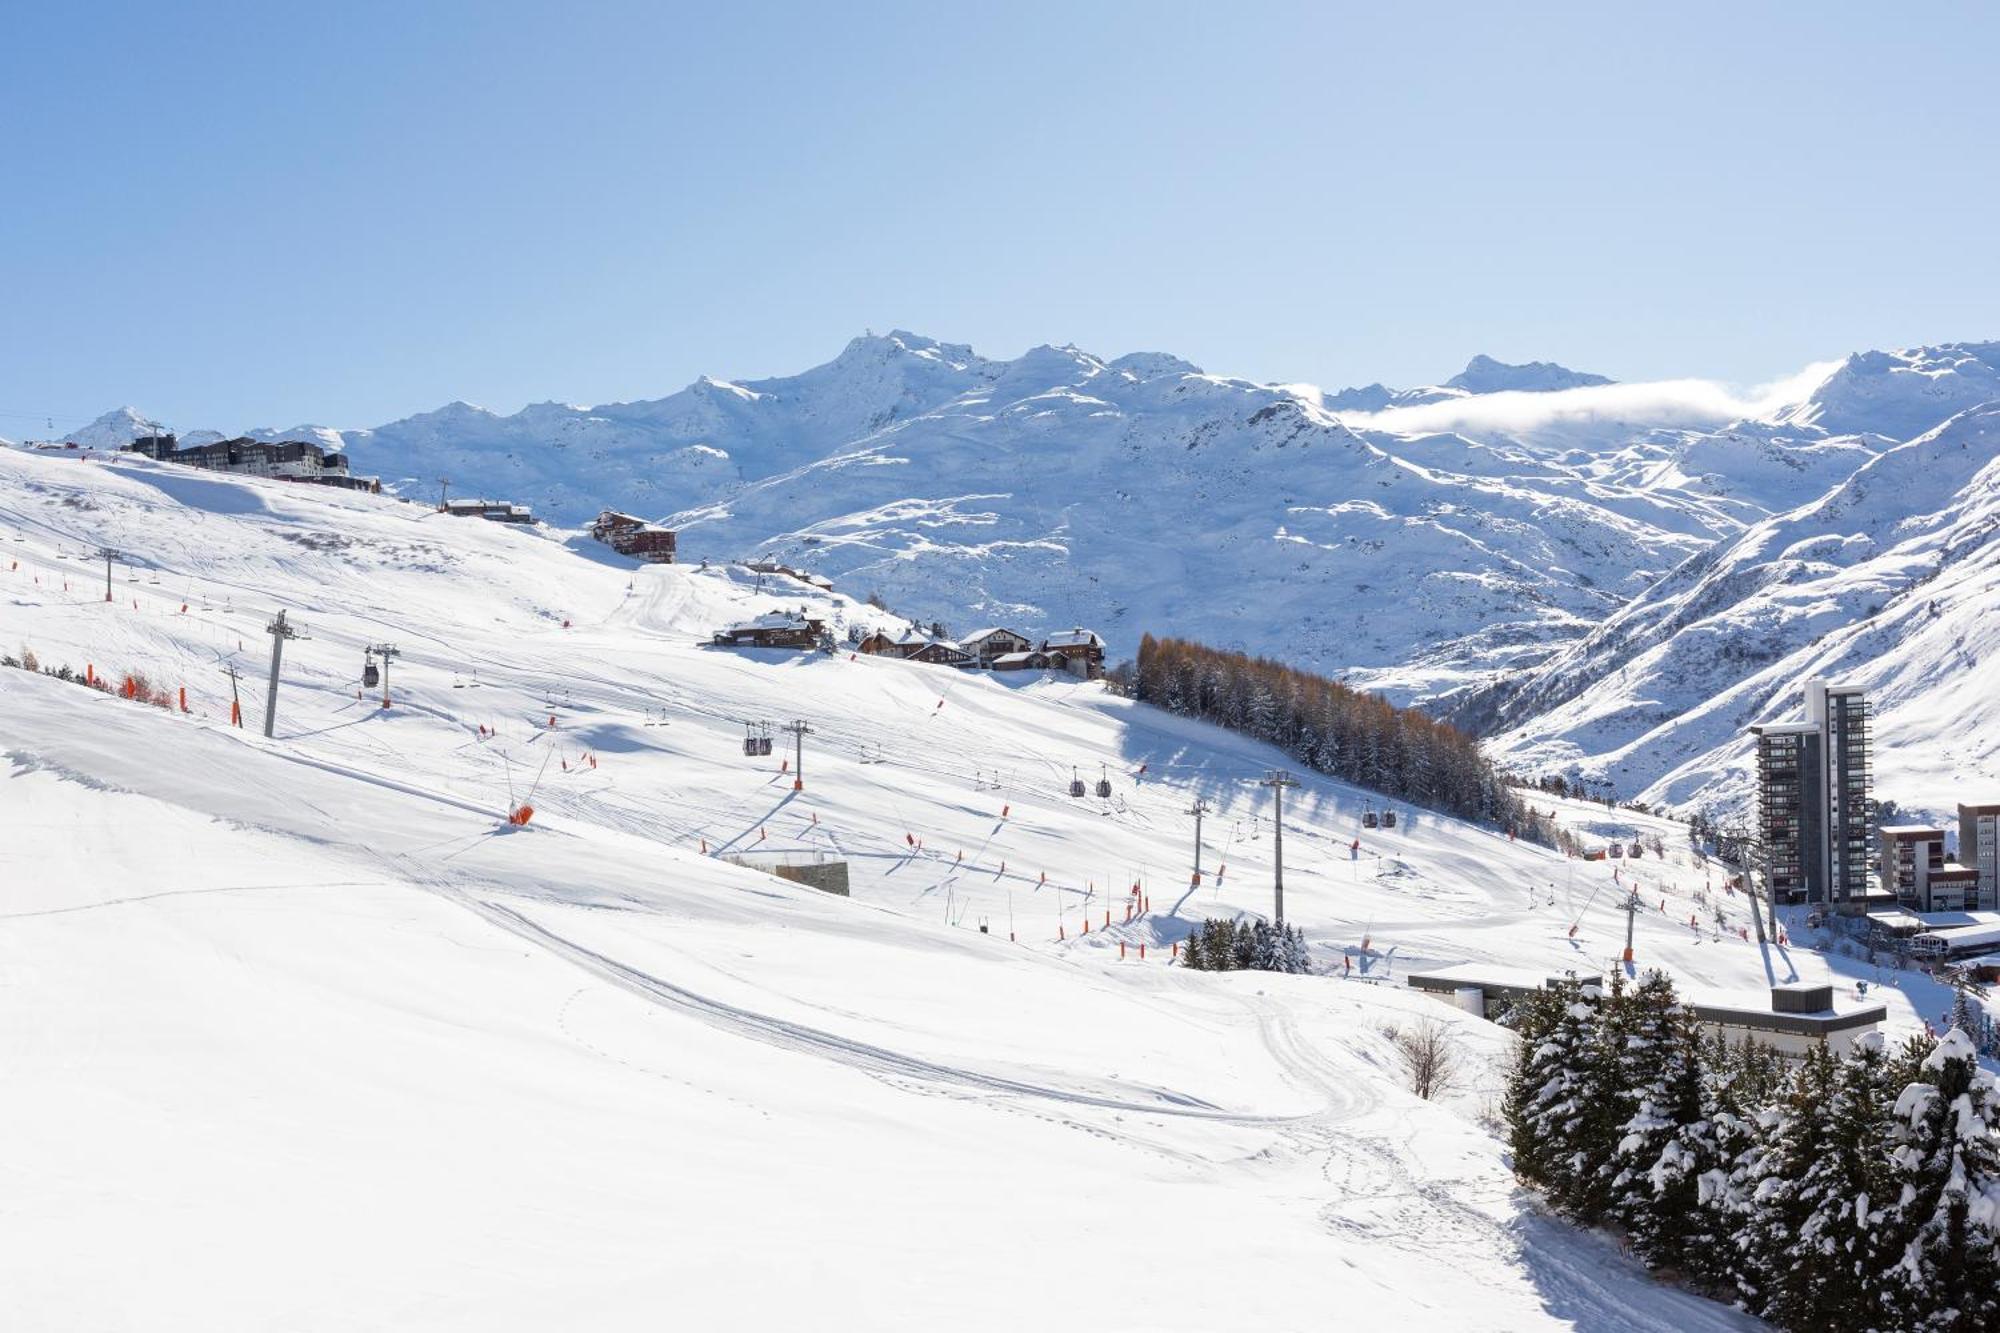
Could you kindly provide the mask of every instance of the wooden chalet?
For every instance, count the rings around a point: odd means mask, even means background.
[[[1035,649],[1005,653],[993,659],[987,668],[996,672],[1029,670],[1042,671],[1053,669],[1066,670],[1067,660],[1061,653],[1051,654]]]
[[[677,535],[674,531],[648,522],[635,516],[605,509],[589,529],[593,537],[623,554],[654,563],[673,563],[676,557]]]
[[[1066,659],[1066,670],[1088,679],[1100,679],[1104,673],[1104,642],[1095,632],[1078,627],[1046,636],[1041,646],[1042,651],[1050,653],[1060,652]]]
[[[824,620],[801,613],[774,611],[717,633],[711,641],[717,646],[739,648],[753,647],[791,649],[811,649],[819,647],[828,639]]]
[[[1036,646],[1030,639],[1014,631],[999,627],[991,627],[979,630],[961,640],[960,644],[976,661],[981,668],[992,669],[997,659],[1005,655],[1029,651]]]
[[[971,667],[976,665],[973,655],[960,646],[945,640],[936,640],[925,643],[915,651],[908,654],[908,660],[934,665],[954,667]]]

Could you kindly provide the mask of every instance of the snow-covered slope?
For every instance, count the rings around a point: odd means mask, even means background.
[[[1062,679],[1011,682],[879,659],[712,650],[701,639],[776,600],[727,570],[636,566],[552,533],[452,519],[395,499],[192,473],[143,460],[0,454],[0,646],[116,677],[139,670],[183,713],[0,667],[0,842],[10,859],[0,943],[8,1207],[0,1210],[0,1313],[9,1327],[651,1328],[664,1302],[696,1325],[1295,1327],[1302,1309],[1419,1328],[1710,1330],[1749,1322],[1645,1282],[1607,1243],[1547,1224],[1523,1203],[1478,1112],[1490,1082],[1436,1105],[1399,1090],[1383,1026],[1451,1012],[1394,985],[1413,964],[1486,957],[1529,967],[1596,966],[1623,942],[1607,871],[1414,810],[1393,834],[1360,830],[1367,794],[1308,777],[1286,802],[1287,901],[1325,969],[1351,959],[1356,978],[1189,975],[1162,958],[1200,916],[1262,910],[1270,881],[1269,750]],[[1740,989],[1831,961],[1684,924],[1705,869],[1679,851],[1635,869],[1672,909],[1638,920],[1640,952],[1694,984]],[[845,859],[854,896],[829,898],[720,859],[780,851]],[[257,735],[264,624],[281,607],[306,634],[287,648],[275,741]],[[744,721],[809,718],[803,790],[780,760],[741,754]],[[356,685],[364,644],[398,644],[388,710]],[[1209,799],[1205,880],[1190,888],[1188,801]],[[1571,821],[1603,833],[1673,828],[1572,807]],[[242,668],[251,728],[228,726],[228,665]],[[1068,773],[1102,768],[1114,797],[1071,800]],[[802,589],[793,595],[840,624],[868,609]],[[104,601],[97,543],[130,553]],[[1237,1282],[1188,1283],[1190,1248]],[[1494,1029],[1452,1020],[1479,1053],[1498,1051]],[[497,817],[525,799],[535,818],[511,833]]]
[[[1885,451],[1813,503],[1754,525],[1739,537],[1688,561],[1594,633],[1512,687],[1495,689],[1474,704],[1492,711],[1469,719],[1505,728],[1497,742],[1513,761],[1530,768],[1580,771],[1647,800],[1741,808],[1748,800],[1746,724],[1798,708],[1797,684],[1810,674],[1830,675],[1868,685],[1877,711],[1877,790],[1907,808],[1941,812],[2000,783],[2000,717],[1992,698],[1990,664],[2000,638],[2000,402],[1966,411],[1914,441]]]

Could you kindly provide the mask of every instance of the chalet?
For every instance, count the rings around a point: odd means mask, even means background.
[[[929,641],[907,655],[909,660],[927,664],[967,668],[975,666],[974,656],[958,645],[944,640]]]
[[[827,642],[827,630],[823,620],[800,612],[773,611],[718,633],[711,639],[715,645],[726,647],[760,647],[794,649],[814,649]]]
[[[995,671],[1007,671],[1063,669],[1067,662],[1060,653],[1053,655],[1031,649],[1002,654],[988,663],[988,669]]]
[[[600,513],[590,530],[593,537],[623,554],[654,563],[674,563],[678,536],[674,531],[647,522],[637,517],[606,509]]]
[[[530,508],[506,502],[481,499],[461,499],[447,502],[442,508],[442,512],[459,517],[477,517],[496,522],[531,525],[534,521]]]
[[[898,638],[878,629],[871,632],[859,642],[858,649],[861,653],[871,655],[899,657],[903,655],[900,650]]]
[[[998,658],[1004,655],[1029,651],[1034,648],[1033,642],[1024,636],[1005,628],[993,627],[979,630],[961,640],[961,646],[974,657],[981,668],[991,669]]]
[[[1085,679],[1099,679],[1104,673],[1104,642],[1095,632],[1077,627],[1069,631],[1063,631],[1047,636],[1041,646],[1043,652],[1061,652],[1066,660],[1066,670]]]

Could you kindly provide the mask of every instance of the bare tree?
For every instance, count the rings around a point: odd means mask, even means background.
[[[1447,1025],[1435,1019],[1426,1019],[1413,1027],[1393,1029],[1390,1034],[1402,1064],[1410,1087],[1419,1097],[1429,1100],[1453,1091],[1459,1084],[1463,1066],[1459,1044]]]

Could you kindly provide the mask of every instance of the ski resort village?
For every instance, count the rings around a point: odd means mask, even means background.
[[[1990,739],[1991,545],[1996,487],[1989,405],[1896,441],[1858,436],[1854,477],[1697,548],[1605,627],[1756,553],[1955,492],[1962,516],[1880,518],[1918,572],[1871,579],[1867,647],[1782,628],[1785,600],[1841,600],[1835,564],[1731,580],[1769,603],[1751,622],[1796,650],[1673,670],[1707,697],[1678,712],[1641,683],[1695,631],[1655,641],[1580,695],[1490,643],[1410,641],[1406,668],[1334,671],[1288,658],[1283,616],[1250,644],[1212,634],[1217,609],[1143,604],[1148,570],[1046,583],[1037,565],[892,551],[855,516],[744,533],[744,497],[656,518],[532,489],[462,449],[432,454],[314,429],[186,443],[130,412],[64,440],[0,449],[0,711],[8,1173],[5,1302],[10,1327],[637,1327],[665,1309],[742,1312],[742,1326],[1017,1328],[1036,1321],[1104,1328],[1850,1329],[2000,1327],[1992,985],[2000,976],[1999,780]],[[954,413],[1086,375],[1137,431],[1190,393],[1259,468],[1269,392],[1183,366],[1030,355],[1027,366],[978,370]],[[1398,457],[1436,444],[1357,429],[1293,396],[1289,437],[1360,452],[1361,476],[1431,486],[1444,474]],[[911,338],[842,359],[917,384],[958,352]],[[793,405],[856,391],[840,362],[768,397]],[[1356,558],[1420,569],[1427,520],[1375,531],[1410,550]],[[1966,644],[1946,677],[1923,673],[1922,634]],[[1635,708],[1656,721],[1628,745],[1609,739]],[[1200,1283],[1194,1268],[1283,1281]]]

